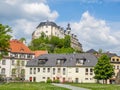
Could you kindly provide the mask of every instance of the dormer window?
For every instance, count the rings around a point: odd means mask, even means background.
[[[43,59],[40,59],[38,62],[39,65],[45,64],[47,60]]]
[[[56,64],[59,65],[60,65],[61,61],[59,60],[58,59]]]
[[[66,60],[67,59],[57,59],[56,64],[59,65],[63,64]]]
[[[85,61],[85,59],[76,59],[76,65],[83,65]]]

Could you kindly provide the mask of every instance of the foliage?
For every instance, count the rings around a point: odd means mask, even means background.
[[[26,42],[26,39],[23,37],[19,39],[19,41],[24,42]]]
[[[71,49],[70,42],[71,44],[70,37],[69,35],[66,35],[64,39],[62,38],[61,40],[60,38],[55,36],[51,36],[50,38],[46,37],[44,33],[41,33],[41,36],[39,38],[35,39],[32,40],[30,45],[29,46],[30,49],[33,50],[46,50],[50,53],[73,53],[75,51],[72,47]]]
[[[18,83],[14,82],[16,83],[10,83],[6,84],[8,83],[5,84],[1,84],[0,86],[0,90],[70,90],[65,88],[55,86],[49,83],[29,83],[21,82],[23,83]]]
[[[56,48],[54,51],[54,53],[73,53],[75,50],[72,48],[71,47],[67,48],[61,47],[63,48]]]
[[[58,79],[54,80],[53,79],[53,83],[60,83],[60,80]]]
[[[98,60],[98,62],[94,68],[95,77],[94,78],[98,80],[103,80],[103,84],[104,82],[104,80],[106,80],[110,78],[111,78],[114,73],[114,69],[112,65],[110,64],[110,60],[108,56],[106,55],[102,55]]]
[[[52,83],[52,80],[51,79],[47,79],[47,83]]]
[[[67,35],[65,36],[64,45],[65,49],[66,48],[70,47],[70,41],[71,43],[70,38],[70,37],[71,36]]]
[[[0,59],[4,56],[2,55],[6,55],[9,48],[9,41],[11,37],[10,33],[12,32],[11,28],[9,26],[0,24],[0,50],[2,51],[0,55]]]

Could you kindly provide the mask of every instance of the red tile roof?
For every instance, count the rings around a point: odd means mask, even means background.
[[[43,54],[48,54],[48,51],[40,50],[36,50],[38,51],[32,51],[35,53],[35,57],[37,57]]]
[[[28,53],[32,54],[33,52],[24,44],[18,40],[14,39],[16,40],[11,40],[10,43],[10,50],[11,52],[22,53]]]

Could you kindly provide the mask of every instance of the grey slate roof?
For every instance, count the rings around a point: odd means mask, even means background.
[[[93,49],[89,49],[91,50],[86,51],[86,53],[97,53],[97,51]]]
[[[56,63],[57,60],[59,59],[63,59],[66,61],[64,63],[59,66],[62,67],[75,67],[76,65],[76,59],[84,59],[85,61],[83,65],[80,66],[85,67],[86,66],[90,67],[95,66],[97,62],[97,58],[92,54],[88,53],[80,53],[78,54],[45,54],[40,56],[33,60],[28,61],[26,66],[29,67],[42,67],[40,66],[45,67],[51,67],[52,66],[53,67],[58,66]],[[46,63],[41,65],[38,64],[39,60],[46,60]]]
[[[41,22],[37,27],[37,28],[43,26],[47,25],[48,26],[53,26],[58,28],[59,26],[56,25],[56,23],[48,21],[46,22]]]

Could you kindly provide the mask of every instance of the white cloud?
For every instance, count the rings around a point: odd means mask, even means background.
[[[0,0],[0,17],[1,23],[4,23],[12,27],[13,33],[13,38],[20,39],[18,38],[24,37],[28,40],[30,41],[32,33],[35,29],[36,27],[40,22],[49,19],[47,20],[51,20],[55,21],[58,16],[58,12],[54,10],[51,10],[51,9],[48,5],[46,0]]]
[[[47,5],[43,3],[30,3],[28,4],[29,3],[23,5],[23,10],[30,15],[35,16],[36,16],[36,15],[45,19],[54,20],[58,17],[58,13],[55,11],[51,11],[48,5]],[[38,17],[37,16],[37,18],[38,18]]]
[[[15,25],[13,28],[13,35],[14,37],[12,38],[18,38],[18,39],[22,37],[26,38],[27,42],[30,42],[32,34],[35,29],[35,28],[38,23],[39,22],[35,22],[29,21],[25,19],[21,19],[14,21],[14,25]]]
[[[97,19],[94,17],[90,15],[88,11],[87,11],[83,13],[80,21],[78,22],[76,22],[72,23],[72,29],[73,29],[75,33],[77,33],[79,39],[83,45],[83,48],[86,50],[91,48],[100,49],[98,48],[103,48],[105,50],[111,50],[111,48],[115,48],[113,49],[116,50],[116,47],[120,46],[120,42],[119,41],[120,37],[119,35],[115,35],[119,33],[120,33],[119,31],[117,32],[113,32],[113,29],[112,31],[109,25],[108,27],[105,20],[101,20]]]

